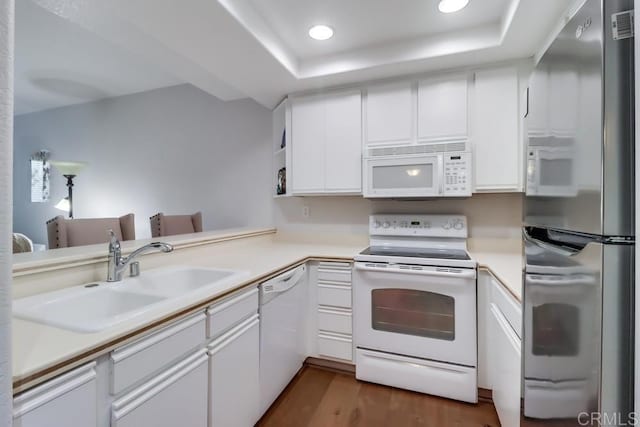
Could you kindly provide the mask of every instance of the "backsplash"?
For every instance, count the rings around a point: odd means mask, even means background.
[[[368,215],[378,213],[455,214],[467,215],[470,237],[519,238],[522,218],[522,193],[494,193],[492,194],[477,194],[469,198],[459,199],[444,199],[420,201],[386,200],[372,200],[354,196],[330,197],[292,197],[276,199],[274,208],[275,224],[278,229],[285,232],[363,234],[368,233]],[[308,209],[308,216],[304,216],[306,208]]]

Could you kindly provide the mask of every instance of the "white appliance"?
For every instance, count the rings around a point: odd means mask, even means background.
[[[568,257],[560,255],[552,251],[543,251],[537,246],[529,243],[525,246],[527,262],[524,283],[527,288],[527,303],[524,307],[524,329],[531,332],[524,335],[523,350],[528,363],[527,377],[524,381],[524,392],[527,399],[525,415],[537,418],[570,418],[584,409],[584,402],[598,392],[598,377],[583,375],[599,362],[599,336],[601,313],[596,304],[599,290],[597,272]]]
[[[300,369],[304,360],[305,315],[304,310],[306,298],[306,267],[303,265],[284,273],[260,285],[260,389],[261,415],[265,412]]]
[[[371,198],[391,197],[396,198],[467,197],[471,195],[471,154],[467,148],[467,142],[452,142],[450,143],[422,144],[369,148],[364,161],[364,197]]]
[[[576,154],[571,144],[572,140],[549,137],[544,138],[530,138],[527,155],[527,178],[526,195],[531,196],[562,197],[575,196],[577,192],[575,163],[576,165]]]
[[[356,378],[363,380],[469,402],[477,402],[476,265],[466,250],[467,226],[465,216],[419,215],[371,215],[370,220],[370,247],[355,257],[353,277],[354,297],[354,318],[356,350]]]

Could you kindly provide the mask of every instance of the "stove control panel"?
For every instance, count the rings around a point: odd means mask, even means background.
[[[369,234],[380,236],[412,236],[435,237],[464,238],[468,237],[467,222],[466,217],[462,215],[416,215],[378,214],[376,215],[371,215],[369,221]]]

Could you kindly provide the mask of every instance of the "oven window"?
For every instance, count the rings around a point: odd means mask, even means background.
[[[411,165],[381,166],[373,166],[372,171],[372,183],[374,189],[417,188],[431,188],[434,186],[433,179],[433,164],[413,164]]]
[[[374,289],[372,293],[372,328],[376,330],[453,341],[455,337],[455,302],[453,297],[441,294],[425,291],[401,289]]]
[[[572,185],[572,160],[567,158],[563,159],[540,159],[540,184],[546,186],[568,186]]]
[[[574,356],[578,355],[579,337],[580,333],[579,328],[579,313],[578,309],[575,305],[556,303],[549,303],[532,308],[533,333],[532,346],[532,354],[538,356]]]

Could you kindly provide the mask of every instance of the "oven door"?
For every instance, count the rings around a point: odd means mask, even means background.
[[[374,350],[475,367],[477,359],[476,340],[476,269],[461,269],[379,263],[356,262],[354,269],[354,319],[356,344],[358,348]]]
[[[592,275],[584,274],[559,275],[525,274],[525,285],[527,302],[524,315],[525,328],[528,332],[524,338],[524,347],[527,352],[527,377],[538,380],[549,381],[586,380],[592,372],[592,368],[599,362],[599,344],[600,314],[597,308],[597,281]]]
[[[378,197],[434,197],[443,195],[443,157],[440,153],[431,155],[403,156],[372,158],[366,159],[364,196],[369,198]]]
[[[547,148],[530,148],[528,153],[527,182],[526,194],[532,196],[561,197],[574,197],[577,193],[575,164],[576,164],[572,148]]]

